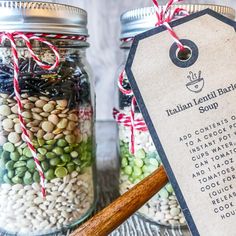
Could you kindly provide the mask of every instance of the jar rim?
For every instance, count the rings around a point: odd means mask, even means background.
[[[68,5],[49,2],[29,1],[21,1],[0,1],[0,31],[6,31],[10,32],[15,31],[29,32],[40,33],[63,34],[68,35],[75,35],[88,36],[87,21],[87,12],[81,8]]]
[[[120,18],[121,26],[121,30],[120,39],[131,38],[141,33],[150,29],[154,28],[157,20],[156,15],[155,9],[153,6],[151,7],[138,8],[127,11],[122,14]],[[203,10],[208,8],[226,16],[232,19],[234,19],[236,14],[234,9],[230,7],[221,5],[209,4],[175,4],[170,8],[174,9],[177,7],[185,9],[190,14]]]

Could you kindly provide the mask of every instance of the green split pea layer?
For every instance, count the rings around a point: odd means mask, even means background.
[[[120,141],[120,145],[121,167],[121,176],[124,176],[128,178],[128,179],[131,183],[131,185],[136,184],[156,170],[161,164],[161,161],[157,151],[149,152],[145,152],[145,150],[144,149],[140,149],[136,151],[135,155],[130,154],[129,148],[129,144],[122,141]],[[160,197],[164,199],[169,197],[169,196],[173,194],[173,189],[170,183],[168,183],[158,194]]]
[[[51,180],[55,178],[62,178],[68,174],[74,171],[80,172],[86,167],[91,165],[92,159],[92,141],[90,137],[86,142],[82,142],[78,144],[69,144],[63,139],[46,141],[42,139],[34,140],[33,143],[36,149],[38,158],[47,180]],[[40,181],[40,177],[35,165],[31,152],[28,147],[23,148],[15,147],[12,143],[8,142],[3,145],[0,149],[0,183],[19,184],[23,184],[28,185]]]

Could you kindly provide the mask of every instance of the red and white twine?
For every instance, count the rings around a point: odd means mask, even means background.
[[[113,110],[113,115],[117,121],[118,124],[121,124],[125,126],[126,127],[131,127],[131,117],[128,115],[124,114],[120,112],[115,108]],[[134,124],[135,122],[134,126],[135,124],[135,130],[140,131],[144,131],[142,132],[148,131],[148,129],[143,119],[141,118],[137,119],[135,119]]]
[[[181,18],[189,15],[187,11],[185,9],[177,7],[172,11],[171,12],[171,7],[176,3],[182,2],[184,0],[169,0],[169,1],[164,7],[160,6],[157,0],[152,0],[154,5],[155,11],[156,11],[157,21],[156,26],[158,27],[162,25],[164,25],[167,29],[170,34],[180,50],[184,50],[184,46],[180,41],[177,35],[174,30],[173,30],[169,24],[169,23],[175,19]]]
[[[123,70],[120,75],[118,81],[118,86],[120,91],[124,94],[128,96],[133,96],[131,101],[131,105],[130,116],[125,115],[114,108],[113,111],[113,116],[117,123],[124,126],[129,127],[131,132],[130,141],[130,150],[131,154],[135,154],[135,138],[134,131],[136,130],[144,132],[144,131],[148,131],[147,127],[143,119],[135,120],[135,112],[136,100],[131,89],[128,90],[124,88],[125,70]],[[157,20],[155,26],[159,27],[160,26],[164,25],[167,29],[174,41],[177,45],[180,50],[184,50],[184,46],[181,42],[174,30],[170,27],[169,23],[175,19],[178,19],[190,15],[185,9],[177,7],[172,11],[171,8],[175,3],[181,2],[184,0],[171,0],[164,6],[160,6],[157,0],[152,0],[156,12]],[[124,42],[129,42],[133,40],[133,38],[125,38],[121,40]]]
[[[123,84],[125,76],[125,71],[123,70],[120,75],[119,77],[118,86],[120,91],[124,94],[128,96],[132,96],[130,116],[123,114],[116,109],[114,107],[113,112],[113,116],[117,123],[120,124],[121,124],[127,127],[130,127],[131,134],[130,141],[130,151],[133,155],[135,151],[134,145],[135,147],[135,133],[134,135],[135,130],[139,131],[143,131],[143,132],[148,130],[146,125],[143,119],[137,120],[135,120],[135,112],[136,100],[134,96],[133,97],[133,93],[132,89],[125,89],[123,86]],[[130,41],[133,40],[132,37]]]
[[[119,76],[118,83],[119,90],[124,94],[128,96],[132,96],[133,94],[133,93],[132,89],[128,90],[123,87],[123,83],[125,78],[126,72],[125,74],[125,70],[123,70],[120,74]]]
[[[31,56],[41,68],[48,70],[52,70],[56,68],[59,64],[60,60],[60,56],[56,47],[52,44],[42,37],[48,37],[58,39],[63,39],[80,40],[85,41],[87,37],[83,36],[71,36],[61,35],[43,34],[25,33],[17,32],[9,33],[0,33],[0,42],[2,45],[6,39],[10,41],[13,59],[14,71],[13,81],[14,91],[18,107],[18,115],[24,139],[33,156],[34,161],[37,169],[40,176],[41,191],[44,198],[46,195],[45,182],[45,178],[40,162],[38,158],[36,149],[33,145],[32,140],[30,140],[29,134],[26,127],[24,119],[22,115],[23,110],[23,106],[21,100],[19,81],[19,59],[15,39],[20,39],[24,41],[29,51]],[[52,65],[48,65],[42,62],[38,56],[34,52],[30,40],[35,40],[45,44],[52,50],[55,55],[55,63]]]

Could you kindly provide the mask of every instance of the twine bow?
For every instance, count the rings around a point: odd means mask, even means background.
[[[81,40],[85,41],[87,37],[83,36],[66,36],[62,35],[40,34],[29,33],[13,32],[14,33],[6,32],[0,33],[0,43],[3,44],[7,40],[10,42],[12,51],[14,71],[13,79],[13,83],[14,91],[18,107],[18,115],[24,139],[27,145],[31,152],[37,169],[40,176],[41,191],[44,198],[46,195],[45,182],[45,178],[39,159],[38,159],[36,150],[29,136],[24,119],[22,115],[23,110],[23,106],[21,100],[19,81],[19,59],[15,39],[20,39],[24,41],[27,48],[31,56],[40,67],[47,70],[54,70],[59,64],[60,60],[60,56],[56,47],[52,44],[42,37],[50,37],[58,39],[66,39]],[[35,40],[47,45],[53,52],[55,56],[55,61],[53,65],[49,65],[42,62],[38,56],[34,52],[30,40]]]
[[[130,141],[130,153],[133,154],[135,153],[135,137],[134,132],[135,130],[144,131],[148,131],[145,122],[140,120],[136,121],[135,118],[135,107],[137,103],[133,93],[132,89],[128,90],[124,88],[125,71],[123,70],[120,75],[118,81],[118,86],[120,91],[124,94],[128,96],[132,96],[131,105],[130,116],[123,114],[114,108],[113,111],[113,116],[117,123],[125,126],[130,128],[131,132]],[[159,27],[160,26],[165,26],[180,50],[185,50],[184,46],[179,39],[177,35],[171,27],[169,23],[175,19],[178,19],[189,15],[185,9],[177,7],[172,11],[171,11],[173,4],[184,1],[182,0],[170,0],[164,7],[160,6],[157,0],[152,0],[156,12],[157,20],[155,26]],[[127,42],[133,40],[133,38],[126,38],[121,41]]]

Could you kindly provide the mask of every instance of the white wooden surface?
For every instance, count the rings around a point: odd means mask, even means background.
[[[116,69],[120,63],[122,55],[119,49],[119,34],[120,30],[119,19],[120,14],[127,10],[140,7],[153,5],[151,0],[78,0],[51,0],[51,2],[55,2],[73,5],[83,8],[88,11],[89,21],[89,30],[90,36],[89,41],[92,45],[88,51],[88,58],[92,66],[94,73],[96,86],[97,100],[97,116],[98,120],[111,120],[112,118],[113,96],[114,98],[115,73]],[[236,8],[236,0],[186,0],[182,3],[212,3],[228,5]],[[168,0],[159,0],[160,4],[164,4]]]

